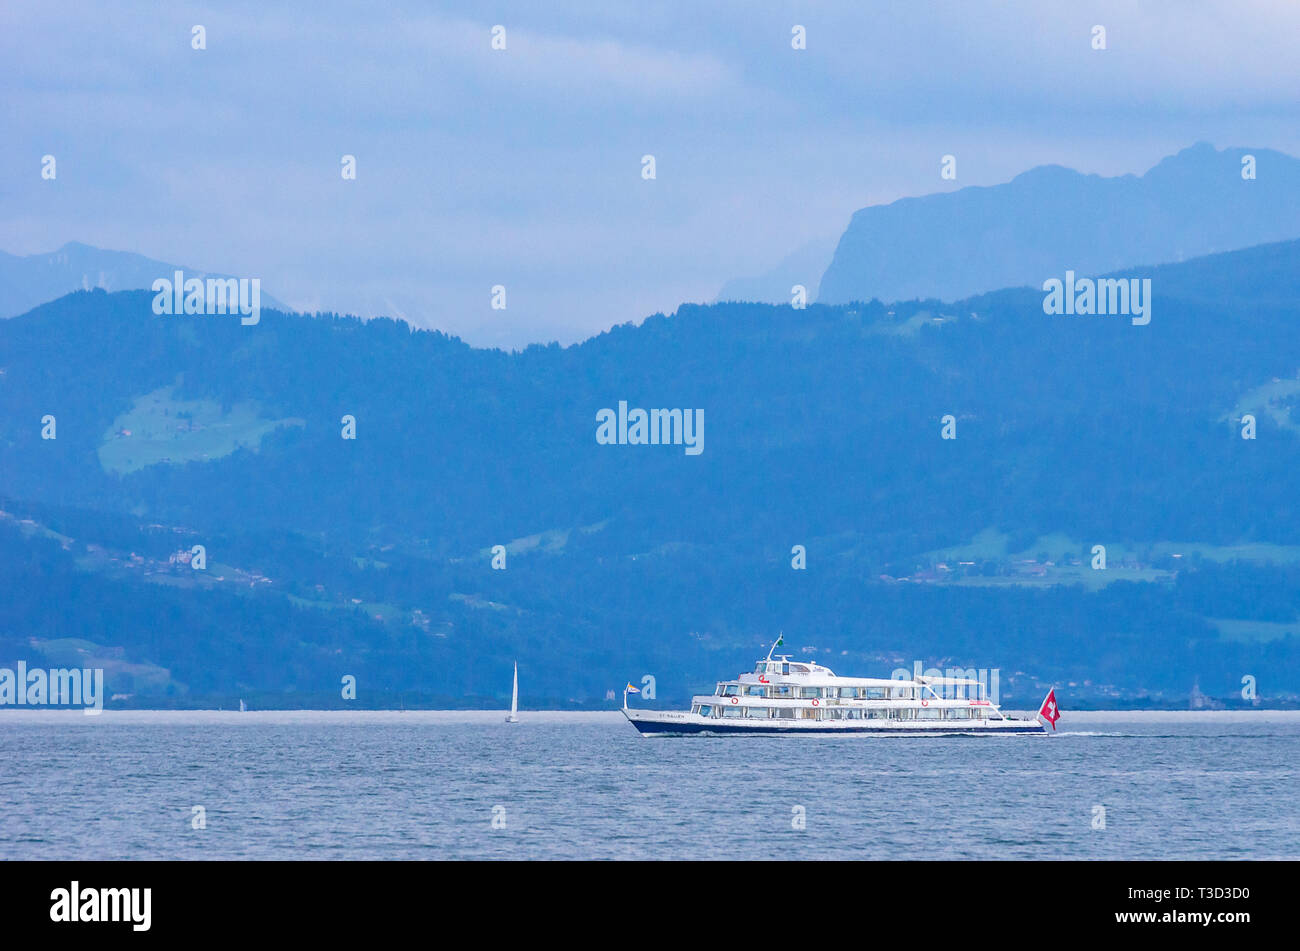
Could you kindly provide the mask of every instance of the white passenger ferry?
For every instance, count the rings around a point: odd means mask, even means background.
[[[739,675],[736,680],[719,682],[713,695],[694,696],[690,712],[632,710],[626,705],[630,684],[623,694],[623,714],[644,735],[686,734],[867,733],[894,735],[1017,734],[1041,734],[1059,718],[1053,690],[1048,693],[1037,719],[1008,718],[989,698],[978,680],[937,677],[919,677],[905,680],[840,677],[821,664],[791,660],[789,655],[772,656],[771,652],[751,672]],[[967,696],[956,698],[942,696],[946,687],[960,687]]]

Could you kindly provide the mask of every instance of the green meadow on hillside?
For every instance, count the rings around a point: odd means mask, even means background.
[[[266,435],[283,426],[303,425],[301,418],[271,419],[262,416],[257,401],[235,402],[226,413],[216,400],[182,400],[175,397],[173,387],[163,387],[137,399],[131,410],[115,419],[98,448],[98,457],[105,471],[124,474],[162,463],[181,463],[214,459],[229,455],[241,447],[255,449]]]

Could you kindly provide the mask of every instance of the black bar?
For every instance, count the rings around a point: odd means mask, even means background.
[[[1221,942],[1284,929],[1291,915],[1282,908],[1298,863],[1163,862],[822,862],[811,856],[803,862],[724,861],[687,863],[285,862],[33,862],[0,864],[0,916],[7,936],[178,938],[249,942],[280,935],[333,941],[411,929],[434,944],[452,940],[499,941],[512,935],[547,941],[628,940],[678,946],[716,940],[749,940],[778,926],[792,936],[804,931],[830,941],[871,935],[870,944],[888,935],[1021,942],[1040,936],[1166,935],[1177,941],[1199,933]],[[87,889],[150,889],[148,930],[135,930],[144,918],[115,922],[51,921],[56,889],[69,890],[75,880],[84,899]]]

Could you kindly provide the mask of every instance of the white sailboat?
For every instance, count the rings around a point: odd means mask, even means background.
[[[517,711],[518,689],[518,671],[517,662],[514,665],[514,676],[512,694],[511,709],[509,714],[504,721],[510,723],[518,723]]]

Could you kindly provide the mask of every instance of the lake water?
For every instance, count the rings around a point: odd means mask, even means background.
[[[108,712],[89,718],[76,711],[3,711],[0,719],[0,859],[536,858],[756,859],[771,858],[1300,858],[1300,712],[1067,713],[1056,736],[967,738],[811,737],[643,738],[617,713],[523,713],[515,726],[496,712]],[[192,829],[194,805],[205,810],[206,828]]]

